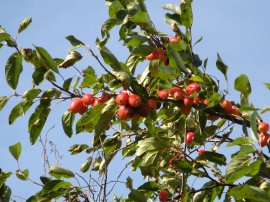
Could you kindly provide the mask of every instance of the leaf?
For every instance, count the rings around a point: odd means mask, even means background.
[[[224,63],[219,54],[218,52],[217,54],[217,58],[216,65],[218,69],[222,72],[227,82],[227,79],[228,81],[227,74],[228,66]]]
[[[0,175],[0,189],[6,181],[13,173],[11,172],[6,172],[8,173],[1,172]]]
[[[193,21],[193,17],[191,3],[189,2],[182,3],[184,2],[182,2],[180,6],[181,12],[181,17],[182,25],[183,25],[188,28],[191,28]]]
[[[35,48],[37,52],[37,57],[39,60],[40,64],[44,67],[49,70],[52,70],[57,73],[59,72],[57,66],[56,62],[54,61],[50,55],[45,49],[41,47],[35,46]]]
[[[180,7],[176,5],[172,4],[167,4],[162,7],[163,9],[171,11],[180,15],[181,13]]]
[[[97,83],[97,79],[95,75],[93,75],[89,74],[85,76],[83,81],[82,82],[80,86],[80,88],[89,88],[93,87],[93,85]]]
[[[179,25],[182,23],[180,15],[175,13],[175,14],[166,13],[165,15],[165,19],[164,19],[166,23],[168,23],[170,25],[176,24]]]
[[[70,35],[65,38],[70,42],[72,46],[76,47],[80,46],[84,46],[85,44],[81,41],[77,39],[77,38],[72,35]]]
[[[86,163],[81,165],[80,170],[80,171],[84,173],[88,171],[91,165],[93,158],[92,157],[88,157],[87,160],[87,162]]]
[[[29,174],[29,170],[27,169],[23,170],[23,171],[19,169],[16,171],[16,176],[21,180],[26,181],[28,178]]]
[[[19,158],[21,153],[22,147],[21,148],[21,143],[19,142],[11,146],[9,146],[9,150],[13,157],[18,161]]]
[[[143,184],[144,185],[139,186],[137,190],[142,191],[158,191],[158,187],[159,189],[158,183],[152,181],[152,182],[150,181]]]
[[[227,168],[226,172],[226,176],[228,176],[235,172],[237,172],[240,167],[244,167],[248,165],[248,164],[252,159],[251,157],[247,156],[237,156],[237,155],[233,157]]]
[[[236,139],[233,141],[234,142],[228,144],[227,147],[239,145],[239,146],[242,145],[249,145],[253,144],[254,141],[250,138],[246,137],[240,137]]]
[[[112,69],[118,71],[122,70],[122,68],[118,60],[117,59],[112,53],[106,46],[104,46],[100,48],[100,53],[105,63],[111,66]]]
[[[6,80],[9,86],[14,90],[16,89],[18,84],[19,78],[20,75],[23,69],[22,64],[22,57],[19,53],[15,52],[9,58],[6,64],[5,69],[5,74]]]
[[[62,119],[62,124],[64,131],[68,137],[71,137],[73,133],[72,126],[74,122],[75,116],[75,114],[68,110],[63,114]]]
[[[146,202],[147,200],[144,194],[143,193],[143,192],[132,189],[128,196],[129,200],[138,202]]]
[[[190,173],[192,170],[192,166],[191,162],[190,162],[186,160],[175,160],[174,162],[173,160],[173,165],[174,163],[175,167],[186,173]]]
[[[6,105],[10,98],[9,96],[0,96],[0,112],[2,110],[5,105]]]
[[[145,42],[149,42],[149,39],[147,37],[139,35],[136,35],[132,36],[132,37],[125,40],[125,45],[128,46],[139,46],[143,44]]]
[[[26,29],[31,23],[32,22],[32,18],[30,17],[31,18],[27,18],[23,19],[23,20],[20,25],[18,29],[18,33],[20,33]]]
[[[220,165],[226,165],[226,157],[222,154],[221,154],[214,152],[205,151],[204,154],[204,155],[199,156],[196,160],[200,161],[201,160],[208,160],[212,162],[216,163]]]
[[[119,134],[117,134],[113,136],[106,139],[103,144],[104,149],[104,153],[106,157],[107,156],[111,154],[115,151],[121,147],[122,142],[120,136],[119,138]]]
[[[240,185],[235,187],[234,187],[229,190],[228,194],[232,196],[237,200],[244,199],[249,199],[258,202],[269,202],[270,200],[270,194],[264,190],[254,186],[246,185]]]
[[[241,92],[245,97],[246,95],[246,97],[250,95],[251,91],[251,86],[248,78],[245,74],[241,74],[240,76],[235,79],[234,87],[237,91]]]
[[[265,87],[269,89],[270,89],[270,83],[264,83]]]
[[[62,177],[67,178],[71,178],[75,176],[73,172],[67,169],[60,167],[56,165],[52,165],[50,168],[50,172],[49,170],[50,175],[52,175],[54,177],[58,178],[58,179]]]
[[[0,44],[3,40],[4,41],[8,39],[12,37],[6,32],[4,28],[0,26]]]
[[[30,141],[32,145],[35,143],[40,134],[50,112],[50,107],[49,109],[48,105],[43,105],[41,104],[36,107],[35,111],[31,116],[28,122],[28,131],[30,134]]]

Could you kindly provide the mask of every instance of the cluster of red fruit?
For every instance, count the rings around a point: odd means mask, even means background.
[[[228,100],[223,100],[221,103],[221,105],[227,113],[238,116],[241,116],[241,112],[240,112],[239,108],[238,108],[232,104],[232,102]]]
[[[260,146],[262,147],[266,146],[269,140],[270,136],[267,132],[269,129],[269,124],[265,122],[261,122],[258,126],[258,130],[259,132],[258,137]]]
[[[122,91],[116,97],[116,102],[119,106],[117,113],[119,118],[122,120],[125,120],[129,118],[133,118],[136,122],[142,115],[142,117],[146,117],[148,114],[150,110],[156,110],[159,106],[158,107],[159,104],[153,99],[149,99],[146,103],[141,100],[140,96],[133,93],[129,93]]]
[[[85,94],[80,98],[76,98],[72,100],[69,106],[69,110],[74,113],[78,113],[82,115],[83,114],[88,110],[88,106],[90,105],[94,107],[97,105],[105,102],[112,98],[112,94],[111,94],[104,92],[103,93],[101,96],[102,97],[95,97],[91,94]]]
[[[166,202],[168,198],[168,192],[165,190],[160,190],[159,194],[159,198],[160,202]]]
[[[193,103],[194,105],[198,105],[201,103],[205,103],[203,104],[207,105],[210,103],[205,99],[203,99],[198,96],[191,96],[195,93],[199,93],[201,91],[201,87],[199,83],[195,82],[192,82],[185,87],[187,88],[176,87],[172,87],[168,90],[164,89],[157,92],[157,96],[161,99],[166,100],[170,96],[175,100],[177,101],[182,100],[184,104],[184,105],[181,106],[180,109],[182,113],[188,115],[191,110]]]

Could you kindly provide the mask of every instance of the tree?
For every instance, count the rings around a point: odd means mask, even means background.
[[[115,194],[115,201],[145,201],[149,199],[164,201],[212,201],[217,198],[227,201],[234,199],[238,201],[269,201],[269,157],[260,147],[268,146],[269,136],[267,132],[270,127],[261,118],[259,113],[265,113],[268,109],[260,110],[249,103],[251,88],[248,77],[243,73],[235,80],[234,88],[241,93],[241,102],[226,100],[227,92],[223,90],[216,78],[207,73],[207,60],[202,61],[193,50],[194,43],[192,39],[191,30],[193,19],[191,1],[184,1],[178,6],[169,4],[163,7],[170,12],[166,14],[165,19],[175,33],[175,37],[170,38],[153,25],[143,1],[124,1],[112,0],[106,1],[109,11],[109,19],[105,21],[101,29],[102,39],[97,39],[96,43],[102,59],[85,43],[71,35],[65,38],[71,43],[70,53],[64,60],[51,56],[43,47],[19,48],[15,39],[1,27],[0,32],[1,47],[6,46],[15,50],[6,63],[6,81],[15,92],[23,67],[23,60],[33,66],[33,87],[22,95],[14,94],[22,99],[11,111],[9,118],[10,125],[19,117],[27,113],[31,107],[35,109],[31,115],[28,124],[31,144],[35,144],[40,136],[43,127],[54,103],[64,100],[70,100],[71,106],[62,116],[63,130],[69,138],[73,138],[74,128],[76,133],[86,132],[93,133],[93,144],[74,144],[70,148],[71,155],[85,152],[90,155],[81,168],[81,172],[97,172],[100,177],[80,178],[87,186],[85,188],[66,179],[75,177],[75,173],[67,168],[46,164],[49,168],[49,176],[40,176],[41,190],[27,200],[30,201],[46,201],[63,197],[71,201],[106,201],[113,185],[108,183],[108,167],[118,154],[131,160],[127,164],[147,179],[138,187],[134,187],[132,178],[127,178],[126,185],[130,192],[127,198]],[[115,27],[119,28],[119,36],[130,54],[124,64],[105,46],[110,39],[110,30]],[[103,74],[99,74],[90,66],[78,72],[80,76],[65,78],[64,72],[69,72],[78,61],[86,58],[80,52],[86,50],[97,61],[103,70]],[[1,170],[1,198],[9,202],[11,191],[5,182],[13,173]],[[228,67],[218,54],[216,65],[227,81]],[[21,152],[21,144],[17,143],[9,147],[10,153],[18,162]],[[237,148],[231,157],[220,153],[218,149],[224,146]],[[15,173],[20,180],[28,180],[29,170],[20,168]],[[244,136],[232,137],[233,128],[239,124],[243,129]],[[18,30],[18,34],[24,31],[31,22],[31,18],[23,20]],[[193,188],[191,180],[195,177],[206,183],[199,188]],[[12,96],[0,96],[0,109],[2,109]],[[41,90],[41,86],[51,85],[45,90]],[[204,145],[212,148],[208,151],[204,151]],[[146,68],[140,73],[139,65]],[[92,179],[95,184],[88,184]],[[251,128],[250,134],[247,128]],[[90,87],[92,92],[88,93]]]

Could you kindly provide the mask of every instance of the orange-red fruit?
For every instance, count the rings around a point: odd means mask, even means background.
[[[221,103],[221,105],[225,110],[229,112],[230,111],[231,111],[233,105],[232,105],[231,101],[227,100],[223,100]]]
[[[157,94],[157,95],[159,98],[164,100],[168,98],[169,94],[168,90],[163,89],[163,90],[158,91]]]
[[[91,105],[93,101],[93,95],[91,94],[84,94],[81,99],[82,99],[82,102],[87,105]]]
[[[142,101],[141,100],[140,96],[139,96],[135,94],[130,94],[129,97],[128,102],[130,106],[136,108],[140,106]]]
[[[141,102],[140,106],[135,109],[138,114],[143,117],[146,117],[148,114],[150,109],[149,108],[147,104],[143,102]]]
[[[154,50],[148,55],[146,57],[147,60],[154,60],[159,58],[159,51],[156,49]]]
[[[193,82],[189,84],[186,88],[187,93],[190,95],[196,92],[197,92],[197,93],[201,91],[201,89],[200,84],[196,82]]]
[[[269,124],[265,122],[263,122],[259,124],[258,127],[258,131],[261,133],[266,133],[269,129]]]
[[[78,113],[84,109],[85,108],[85,104],[83,102],[80,98],[76,98],[72,100],[69,106],[69,110],[74,113]]]
[[[83,104],[83,108],[82,108],[80,112],[79,110],[79,114],[82,115],[88,110],[88,106],[85,104]]]
[[[269,138],[269,134],[265,133],[267,134],[258,134],[259,144],[262,148],[263,147],[267,145]]]
[[[193,98],[189,98],[185,97],[183,101],[185,106],[191,106],[193,103]]]
[[[128,103],[129,97],[128,93],[124,92],[119,93],[116,97],[116,103],[119,105],[126,105]]]
[[[101,102],[105,102],[111,99],[112,97],[112,95],[108,93],[104,92],[103,92],[101,97],[99,98],[103,101]]]
[[[157,108],[157,102],[153,99],[149,99],[147,102],[147,104],[150,110],[156,110]]]
[[[175,92],[183,92],[183,90],[179,87],[173,86],[175,87],[171,87],[168,91],[168,93],[172,96],[173,96]]]
[[[234,106],[232,106],[232,107],[229,111],[229,113],[237,116],[241,116],[241,112],[240,112],[239,108],[238,108]]]
[[[193,132],[188,132],[186,135],[186,142],[185,140],[186,144],[188,144],[188,145],[192,143],[195,133]]]
[[[205,100],[204,98],[203,103],[208,106],[209,104],[209,102],[206,98]]]
[[[103,103],[102,99],[100,98],[93,98],[93,101],[92,106],[94,107],[98,105],[99,104]]]
[[[168,192],[165,190],[161,190],[159,193],[159,198],[160,202],[166,202],[168,198]]]
[[[175,37],[173,37],[169,39],[169,42],[179,42],[179,38]]]
[[[203,149],[199,149],[198,152],[198,156],[200,156],[204,154],[205,152],[205,150]]]
[[[133,115],[134,111],[134,109],[128,105],[121,105],[123,106],[119,106],[117,113],[118,115],[121,120],[125,120]]]
[[[198,105],[202,102],[202,99],[198,96],[197,96],[193,98],[193,104]]]
[[[181,105],[180,109],[181,113],[185,114],[183,115],[188,115],[191,111],[192,106],[190,105]]]

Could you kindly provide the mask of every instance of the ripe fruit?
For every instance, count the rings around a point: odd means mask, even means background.
[[[121,120],[125,120],[133,115],[134,111],[134,109],[128,105],[122,105],[124,106],[119,106],[117,113],[119,117]]]
[[[100,98],[93,98],[92,106],[94,107],[98,105],[99,104],[103,103],[102,99]]]
[[[160,202],[166,202],[168,198],[168,192],[165,190],[161,190],[159,194],[159,196]]]
[[[168,91],[169,94],[173,96],[175,92],[184,92],[182,91],[184,90],[179,87],[171,87]]]
[[[231,101],[227,100],[223,100],[221,103],[221,105],[227,112],[231,111],[233,105],[232,105]]]
[[[83,102],[80,98],[75,98],[75,100],[74,98],[70,104],[69,109],[69,110],[74,113],[77,113],[81,111],[85,108],[85,104]]]
[[[196,82],[193,82],[189,84],[186,88],[187,93],[190,95],[196,92],[197,92],[197,93],[201,91],[201,89],[200,84]]]
[[[167,64],[168,60],[166,56],[166,50],[161,50],[159,53],[159,58],[163,63]]]
[[[208,121],[209,120],[213,122],[217,120],[219,117],[220,116],[212,115],[208,115],[207,119],[208,117]]]
[[[198,156],[200,156],[204,154],[205,152],[205,150],[203,149],[199,149],[198,152]]]
[[[193,98],[193,104],[198,105],[202,102],[202,99],[198,96],[197,96]]]
[[[188,132],[186,135],[186,142],[185,140],[186,144],[188,144],[188,145],[192,143],[195,133],[193,132]]]
[[[241,112],[238,110],[240,109],[234,106],[232,106],[232,107],[229,111],[229,113],[237,116],[241,116]]]
[[[169,42],[179,42],[179,38],[175,37],[173,37],[169,39]]]
[[[262,148],[263,147],[267,145],[269,138],[269,134],[265,133],[267,134],[258,134],[259,144]]]
[[[146,57],[147,60],[154,60],[159,58],[159,51],[156,49],[154,50],[148,55]]]
[[[112,97],[112,95],[108,93],[104,92],[103,92],[101,97],[99,98],[103,101],[101,102],[105,102],[111,99]]]
[[[142,101],[139,107],[135,109],[138,114],[143,117],[146,117],[148,114],[150,109],[149,108],[147,104],[143,102]]]
[[[258,127],[258,131],[261,133],[266,133],[269,129],[269,124],[265,122],[263,122],[259,124]]]
[[[184,98],[184,93],[179,91],[175,92],[173,95],[174,99],[178,101],[179,100],[183,100]]]
[[[129,97],[128,93],[124,92],[119,93],[116,97],[116,103],[119,105],[126,105],[128,103]]]
[[[208,106],[209,104],[209,102],[206,98],[205,100],[204,98],[203,103]]]
[[[93,100],[93,95],[91,94],[84,94],[81,99],[82,99],[82,102],[87,105],[88,105],[92,104]]]
[[[147,102],[147,104],[150,110],[156,110],[157,108],[157,102],[153,99],[149,99]]]
[[[162,90],[161,90],[157,92],[157,95],[159,98],[164,100],[168,98],[169,94],[168,90],[164,90],[166,89]]]
[[[183,115],[188,115],[190,113],[192,106],[190,105],[181,105],[180,109],[181,113],[185,114]]]
[[[183,103],[184,101],[184,105],[187,106],[192,106],[193,102],[193,98],[189,98],[185,97]]]
[[[130,94],[129,97],[128,102],[130,106],[136,108],[140,106],[142,101],[141,100],[140,96],[139,96],[135,94]]]
[[[79,110],[79,114],[82,115],[88,110],[88,106],[87,105],[83,103],[83,108],[82,108],[80,112]]]

